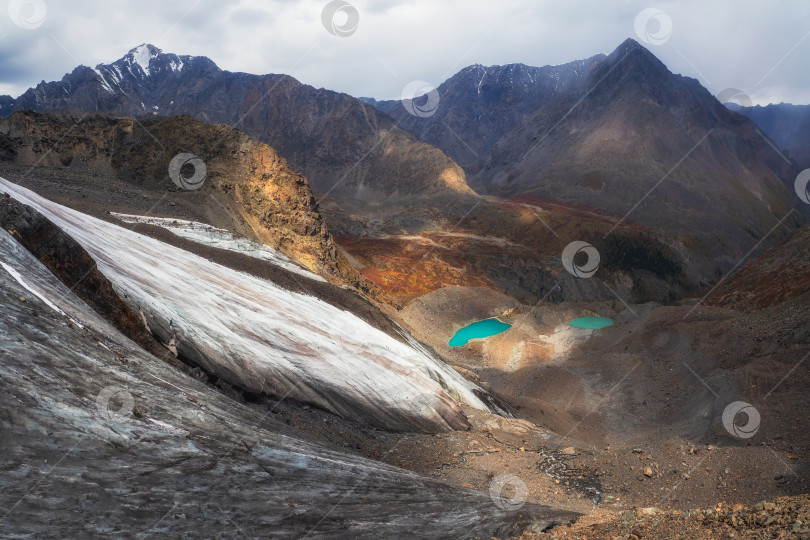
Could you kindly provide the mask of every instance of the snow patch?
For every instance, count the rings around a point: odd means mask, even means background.
[[[484,80],[486,76],[487,72],[486,68],[481,68],[483,69],[483,73],[480,80],[479,81],[477,87],[477,93],[480,94],[481,92],[481,87]]]
[[[99,81],[103,89],[110,93],[114,93],[114,91],[110,85],[107,81],[105,76],[98,68],[94,68],[95,73],[98,75]]]
[[[149,67],[151,60],[158,55],[152,51],[148,45],[144,44],[132,50],[130,54],[133,62],[140,66],[144,73],[148,76],[150,75],[150,71]]]

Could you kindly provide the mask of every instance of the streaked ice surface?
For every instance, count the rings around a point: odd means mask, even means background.
[[[152,332],[164,344],[175,338],[178,353],[226,380],[249,390],[311,403],[346,417],[387,428],[432,431],[466,427],[466,421],[458,403],[485,410],[489,409],[476,394],[480,389],[429,353],[409,336],[402,342],[373,327],[355,315],[312,296],[288,291],[266,280],[218,265],[201,257],[55,203],[1,178],[0,188],[24,204],[32,206],[74,238],[96,260],[99,270],[109,279],[123,299],[142,312]]]

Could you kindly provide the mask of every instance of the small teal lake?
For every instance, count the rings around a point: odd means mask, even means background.
[[[488,337],[499,334],[511,328],[511,325],[493,318],[476,322],[465,327],[457,331],[454,336],[450,339],[449,344],[452,347],[458,347],[466,345],[470,340],[475,339]]]
[[[613,325],[612,320],[604,317],[582,317],[569,322],[568,324],[577,328],[594,329],[599,329],[611,326]]]

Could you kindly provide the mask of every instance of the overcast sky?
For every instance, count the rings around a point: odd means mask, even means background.
[[[150,42],[167,52],[208,56],[224,69],[254,73],[287,73],[308,84],[362,96],[398,99],[407,84],[417,79],[436,85],[469,64],[489,65],[519,62],[532,65],[558,64],[611,51],[629,36],[644,44],[674,72],[694,77],[716,95],[728,88],[737,88],[758,104],[777,102],[810,103],[810,1],[708,1],[690,0],[653,2],[626,0],[353,0],[330,19],[331,34],[322,21],[325,0],[0,0],[0,94],[18,95],[41,80],[56,80],[79,64],[93,66],[114,61],[139,43]]]

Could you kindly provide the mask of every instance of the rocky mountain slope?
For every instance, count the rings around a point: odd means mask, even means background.
[[[721,284],[712,296],[711,303],[745,311],[750,311],[778,306],[784,303],[810,293],[810,226],[799,230],[788,242],[771,250],[760,257],[747,263],[726,282]]]
[[[417,140],[414,136],[399,128],[390,117],[348,95],[308,86],[284,74],[256,75],[223,71],[206,57],[182,56],[166,53],[151,45],[140,45],[112,64],[101,64],[93,68],[79,66],[60,81],[43,83],[21,95],[14,104],[14,110],[42,110],[74,109],[168,116],[187,114],[204,121],[229,124],[270,145],[286,158],[294,170],[305,175],[316,193],[342,195],[367,201],[428,195],[446,191],[469,193],[463,171],[441,151]]]
[[[608,289],[559,272],[558,256],[569,241],[583,238],[597,245],[603,255],[603,271],[596,280],[606,279],[628,297],[662,300],[688,285],[683,262],[651,235],[630,222],[620,225],[607,243],[601,239],[616,223],[589,210],[534,200],[519,203],[484,199],[474,195],[432,200],[421,208],[385,206],[384,215],[364,217],[365,207],[349,215],[336,210],[332,196],[317,206],[304,178],[290,171],[275,151],[226,126],[208,125],[186,117],[140,119],[94,115],[79,117],[49,113],[19,112],[0,122],[1,167],[9,177],[61,203],[109,221],[109,213],[144,214],[174,220],[200,222],[265,243],[340,284],[347,284],[369,298],[398,305],[441,286],[467,284],[495,287],[531,302],[551,293],[551,298],[614,297]],[[207,176],[199,190],[179,190],[168,175],[169,162],[179,152],[192,152],[205,160]],[[134,227],[166,242],[168,237],[143,224]],[[284,277],[284,285],[299,290],[299,286]],[[340,233],[338,247],[329,231]],[[354,255],[350,263],[345,254]]]
[[[512,64],[501,66],[484,66],[477,64],[465,68],[437,87],[439,102],[434,114],[422,117],[410,114],[399,100],[379,101],[367,98],[363,99],[398,120],[402,126],[417,134],[421,139],[442,148],[452,158],[471,172],[476,172],[479,163],[502,137],[521,126],[527,116],[556,95],[573,89],[606,56],[598,55],[591,58],[556,66],[535,67],[522,64]]]
[[[672,74],[656,57],[633,40],[628,40],[610,54],[560,66],[533,68],[521,65],[467,68],[437,88],[440,99],[436,114],[424,118],[412,116],[397,102],[375,103],[429,143],[435,144],[465,166],[471,186],[479,191],[508,197],[530,195],[586,205],[620,217],[628,214],[635,221],[669,237],[670,245],[693,263],[695,272],[706,278],[718,278],[784,219],[763,243],[764,247],[775,245],[797,225],[798,214],[786,216],[794,206],[791,183],[797,171],[789,169],[756,131],[756,125],[722,106],[698,81]]]
[[[807,524],[810,517],[810,496],[804,495],[793,497],[782,497],[772,501],[763,501],[751,505],[719,503],[705,508],[698,508],[687,511],[664,511],[656,507],[639,507],[632,511],[620,512],[616,516],[602,515],[590,519],[588,523],[577,523],[569,527],[557,528],[549,532],[536,535],[525,534],[520,536],[521,540],[537,539],[578,540],[585,538],[676,538],[680,540],[697,540],[737,538],[793,538],[803,540],[810,537],[810,528]]]
[[[224,126],[206,124],[187,117],[137,120],[96,115],[82,117],[50,115],[29,112],[16,114],[0,121],[0,147],[7,149],[3,162],[20,167],[56,168],[71,178],[111,176],[147,190],[162,194],[177,193],[197,208],[210,223],[259,240],[297,260],[315,272],[338,278],[345,269],[306,179],[290,170],[285,160],[273,149],[252,139],[241,132]],[[200,157],[205,165],[205,177],[199,190],[180,190],[169,175],[169,167],[173,158],[183,151]]]
[[[383,216],[354,215],[350,220],[326,207],[324,211],[334,230],[338,244],[351,255],[351,262],[367,277],[403,305],[414,299],[445,287],[484,287],[502,292],[525,303],[575,301],[590,299],[672,302],[697,284],[686,263],[652,231],[632,222],[624,222],[611,232],[619,218],[603,215],[594,209],[567,206],[556,201],[528,198],[518,201],[487,198],[480,201],[456,201],[437,208],[403,209],[399,213],[388,208]],[[561,257],[566,245],[577,240],[590,242],[600,253],[600,268],[592,279],[581,279],[564,270]]]
[[[739,107],[738,110],[757,124],[769,138],[773,140],[779,148],[784,149],[786,157],[795,161],[801,169],[810,167],[810,105],[796,105],[784,103],[766,105],[765,106]]]

